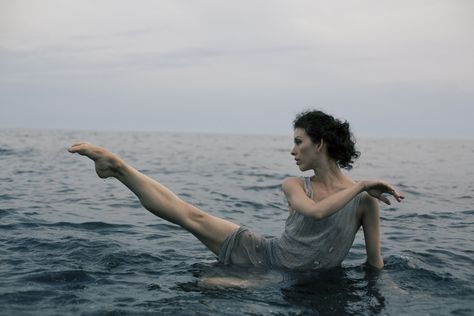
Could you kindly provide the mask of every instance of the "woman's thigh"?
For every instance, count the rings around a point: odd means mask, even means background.
[[[223,242],[232,232],[240,227],[240,226],[232,222],[205,212],[198,208],[190,204],[186,203],[186,211],[187,215],[182,226],[195,236],[215,254],[219,256],[219,251]]]

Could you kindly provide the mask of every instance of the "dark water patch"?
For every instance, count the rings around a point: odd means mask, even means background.
[[[442,211],[439,211],[431,213],[435,215],[439,218],[452,220],[455,219],[461,219],[460,215],[459,217],[459,212],[452,212]]]
[[[92,304],[92,302],[86,299],[80,297],[76,295],[69,293],[65,293],[63,294],[57,295],[49,299],[49,303],[54,305],[53,306],[61,305],[59,306],[75,305]]]
[[[18,194],[15,195],[11,194],[0,194],[0,201],[5,200],[14,200],[18,199]]]
[[[474,224],[474,222],[465,222],[461,223],[454,223],[449,225],[449,226],[447,227],[456,229],[463,228],[473,228]],[[472,233],[472,230],[471,231]]]
[[[472,316],[474,313],[474,309],[472,308],[463,308],[459,309],[456,309],[452,311],[451,312],[452,315],[467,316]]]
[[[223,198],[227,200],[230,196],[227,194],[222,192],[214,191],[210,191],[209,193],[213,195],[218,195]]]
[[[395,276],[397,282],[402,289],[408,290],[413,293],[430,293],[430,295],[438,297],[453,296],[458,297],[468,297],[474,295],[474,290],[470,284],[463,280],[455,278],[451,273],[445,272],[437,272],[421,267],[407,257],[396,257],[390,256],[386,262],[385,268],[390,271],[391,275]],[[423,254],[421,258],[428,258],[430,254]]]
[[[1,218],[9,216],[13,216],[17,214],[17,209],[13,208],[0,208],[0,218]]]
[[[402,214],[397,216],[393,218],[393,220],[404,219],[411,219],[430,220],[435,220],[439,217],[435,214],[428,214],[410,213],[405,213],[407,214]]]
[[[141,267],[142,270],[146,265],[156,265],[162,262],[163,260],[161,257],[155,256],[145,253],[141,253],[122,251],[117,252],[105,254],[100,257],[99,263],[103,266],[108,270],[118,269],[118,268],[135,270],[137,267]]]
[[[39,215],[41,214],[35,211],[33,211],[29,212],[27,211],[22,214],[25,215],[29,217],[32,216]]]
[[[54,296],[56,292],[48,290],[24,290],[22,291],[16,291],[12,292],[0,293],[0,305],[7,306],[11,304],[18,305],[33,305],[49,297]]]
[[[464,262],[468,264],[471,264],[474,268],[474,259],[470,257],[455,253],[453,251],[445,249],[437,249],[431,248],[426,250],[426,252],[431,254],[433,256],[444,257],[441,261],[442,263],[441,267],[446,267],[446,262],[455,262],[459,263]]]
[[[248,171],[239,170],[235,172],[236,175],[241,176],[246,176],[259,178],[270,179],[279,179],[275,173],[267,173]]]
[[[42,239],[34,237],[23,237],[19,238],[12,239],[5,241],[5,245],[9,245],[8,249],[12,251],[24,252],[29,251],[33,251],[37,253],[44,251],[51,251],[59,248],[60,242],[53,240]]]
[[[17,175],[28,174],[34,174],[39,173],[37,174],[42,174],[45,172],[42,170],[15,170],[14,169],[13,174]]]
[[[27,229],[34,229],[42,226],[40,224],[32,222],[21,222],[19,223],[14,223],[10,224],[0,225],[0,230],[8,230]]]
[[[54,193],[61,194],[74,192],[77,191],[73,188],[63,187],[65,188],[62,188],[54,191],[56,192]]]
[[[161,290],[162,286],[161,288],[161,285],[155,283],[151,283],[147,285],[147,290],[150,291]]]
[[[242,189],[249,191],[257,191],[255,192],[264,191],[270,191],[281,188],[281,184],[275,184],[275,185],[257,186],[242,186]]]
[[[129,202],[123,203],[125,202],[119,203],[115,203],[107,204],[107,207],[111,208],[120,209],[141,209],[142,207],[142,205],[137,201],[138,202],[132,201],[134,202]]]
[[[0,225],[0,229],[11,230],[20,229],[49,229],[70,230],[72,229],[82,231],[91,231],[102,235],[114,233],[131,234],[135,234],[134,227],[133,225],[123,224],[114,224],[102,222],[88,222],[78,223],[66,222],[46,223],[39,221],[34,222],[20,222],[9,224],[4,225]]]
[[[81,223],[63,222],[59,222],[48,224],[44,224],[44,226],[52,228],[67,229],[72,229],[88,231],[94,231],[102,233],[133,233],[132,231],[133,225],[125,224],[114,224],[98,221],[96,222],[85,222]]]
[[[474,215],[474,210],[467,210],[460,212],[463,214],[470,215]]]
[[[147,234],[140,238],[140,240],[148,240],[155,241],[160,239],[169,237],[169,234],[164,234],[155,233],[151,234]]]
[[[10,183],[14,181],[14,179],[12,178],[6,177],[8,178],[0,178],[0,182],[6,183]]]
[[[219,209],[218,211],[223,214],[231,214],[235,215],[236,213],[243,214],[246,212],[242,210],[235,209],[235,205],[228,203],[225,206],[227,207],[223,209]]]
[[[178,196],[182,198],[187,198],[189,199],[195,197],[192,194],[184,192],[180,191],[182,192],[179,192]]]
[[[8,156],[12,156],[16,154],[17,153],[13,150],[8,148],[4,148],[0,147],[0,157]]]
[[[32,282],[45,284],[52,285],[62,284],[77,283],[91,283],[95,282],[95,278],[87,272],[82,270],[71,270],[67,271],[51,271],[38,273],[29,275],[20,279],[25,282]]]
[[[376,285],[377,277],[373,278],[357,269],[335,269],[311,275],[302,275],[298,277],[289,285],[282,288],[281,291],[283,298],[288,302],[295,305],[309,307],[315,314],[324,315],[344,315],[373,314],[378,314],[385,308],[386,302],[385,297],[381,294]]]
[[[233,203],[234,207],[243,207],[248,208],[251,210],[260,210],[266,208],[266,205],[253,201],[245,200],[241,200],[238,202]]]
[[[284,212],[288,211],[288,207],[287,204],[281,203],[268,203],[268,205],[267,207],[271,209],[274,209],[276,214],[281,214],[281,211],[285,211]]]

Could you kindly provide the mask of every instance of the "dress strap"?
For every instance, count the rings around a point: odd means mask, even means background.
[[[311,182],[311,178],[309,177],[303,177],[304,187],[305,192],[308,197],[312,199],[313,197],[313,191]]]

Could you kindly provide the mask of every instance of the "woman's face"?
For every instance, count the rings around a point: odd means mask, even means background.
[[[305,130],[297,127],[294,131],[294,146],[291,151],[291,155],[293,155],[300,170],[303,171],[313,169],[319,150],[318,145],[313,143],[309,136],[306,134]]]

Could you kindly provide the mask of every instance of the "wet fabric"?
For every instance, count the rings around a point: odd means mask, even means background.
[[[224,264],[246,265],[293,269],[320,269],[338,266],[344,259],[352,245],[359,226],[356,213],[360,200],[361,194],[358,194],[342,208],[327,218],[320,220],[292,211],[285,224],[285,229],[281,237],[273,238],[266,238],[249,230],[244,227],[240,227],[228,236],[221,247],[218,260]],[[309,198],[313,198],[313,192],[310,177],[303,178],[305,192]]]

